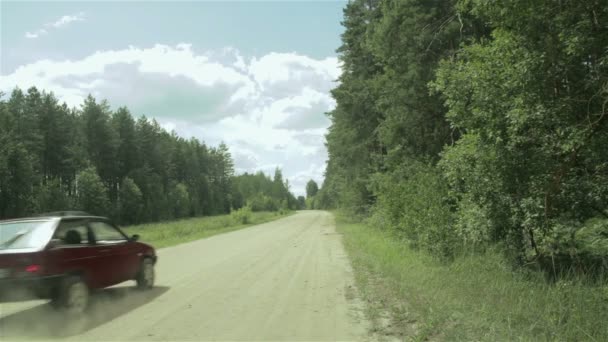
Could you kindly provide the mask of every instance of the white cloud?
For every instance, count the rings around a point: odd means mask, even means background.
[[[40,37],[40,36],[49,33],[44,29],[40,29],[32,33],[30,32],[26,32],[25,37],[30,39],[34,39]]]
[[[236,61],[233,64],[234,67],[238,70],[242,71],[246,71],[247,70],[247,66],[245,63],[244,59],[241,55],[237,55],[236,57]]]
[[[259,59],[254,58],[250,66],[250,70],[252,75],[257,82],[264,86],[289,81],[300,81],[311,74],[317,75],[321,80],[332,81],[338,79],[340,72],[336,58],[332,57],[321,60],[316,60],[309,57],[291,53],[271,53]]]
[[[29,32],[29,31],[25,33],[25,37],[29,39],[35,39],[40,37],[40,36],[48,34],[48,30],[56,29],[67,26],[72,22],[81,21],[85,21],[85,16],[83,12],[73,15],[65,15],[56,20],[56,21],[44,24],[43,27],[33,32]]]
[[[171,77],[182,76],[189,78],[201,85],[208,86],[221,82],[229,84],[236,84],[250,81],[248,77],[231,68],[216,62],[210,61],[207,57],[194,55],[190,47],[182,45],[177,49],[164,45],[158,44],[151,48],[142,49],[131,47],[127,49],[115,51],[113,50],[97,52],[83,59],[75,61],[68,60],[62,61],[41,60],[34,63],[18,67],[13,74],[7,76],[3,83],[29,83],[33,85],[43,81],[49,81],[60,77],[79,76],[89,76],[94,75],[102,77],[107,67],[119,64],[128,64],[137,66],[138,71],[142,73],[153,73],[164,74]]]
[[[327,155],[323,141],[329,122],[324,113],[336,106],[329,92],[335,85],[341,69],[336,58],[315,59],[292,53],[273,53],[257,58],[247,58],[234,48],[197,54],[189,43],[180,43],[175,46],[157,45],[147,48],[130,47],[120,50],[98,51],[82,59],[61,61],[43,60],[17,68],[14,72],[0,77],[0,90],[7,92],[16,86],[23,88],[33,86],[50,91],[71,106],[79,106],[89,92],[97,97],[108,99],[111,105],[117,106],[127,105],[136,117],[143,114],[156,118],[166,129],[173,130],[184,136],[193,136],[214,145],[222,141],[227,143],[234,155],[237,172],[271,171],[277,166],[281,166],[295,193],[303,194],[306,181],[311,178],[321,181]]]
[[[72,22],[79,21],[84,21],[84,14],[85,13],[81,12],[75,15],[65,15],[60,18],[56,21],[52,23],[50,23],[50,26],[57,28],[68,25]]]

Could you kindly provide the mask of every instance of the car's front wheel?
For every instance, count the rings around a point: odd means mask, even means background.
[[[154,286],[155,276],[154,264],[153,260],[149,258],[146,258],[142,261],[141,266],[136,279],[138,289],[143,290],[152,288]]]

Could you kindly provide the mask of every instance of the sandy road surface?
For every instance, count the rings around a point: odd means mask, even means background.
[[[93,296],[90,312],[86,317],[67,324],[43,302],[0,304],[0,341],[26,336],[39,339],[58,338],[105,341],[126,340],[165,340],[169,341],[190,340],[297,340],[301,341],[344,340],[365,340],[367,323],[363,319],[361,305],[353,298],[354,288],[350,265],[341,243],[340,235],[336,234],[331,214],[319,211],[305,211],[283,219],[206,239],[160,250],[157,268],[157,288],[145,293],[136,292],[128,285],[105,290]]]

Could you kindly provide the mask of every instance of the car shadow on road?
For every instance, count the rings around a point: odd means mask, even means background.
[[[54,309],[51,305],[47,303],[0,318],[0,340],[22,338],[42,338],[46,339],[53,338],[63,338],[83,333],[121,316],[153,300],[167,291],[169,287],[160,286],[146,291],[139,291],[132,287],[117,287],[109,288],[93,293],[90,298],[90,305],[86,313],[79,317],[69,319],[62,313]]]

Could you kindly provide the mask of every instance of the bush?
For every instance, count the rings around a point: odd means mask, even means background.
[[[573,220],[568,222],[555,222],[552,226],[549,233],[538,240],[538,248],[539,254],[535,257],[536,264],[552,281],[559,278],[575,276],[591,279],[601,278],[608,269],[608,219],[591,219],[582,224]]]
[[[279,209],[279,205],[276,200],[264,194],[258,193],[254,197],[247,201],[247,206],[251,207],[251,210],[256,212],[261,211],[275,211]]]
[[[388,229],[398,234],[408,242],[410,246],[426,250],[441,258],[451,258],[459,245],[454,229],[453,216],[448,200],[448,189],[439,169],[430,165],[414,162],[400,166],[391,173],[375,175],[374,180],[374,191],[377,197],[377,205],[372,209],[373,214],[369,222],[380,228]]]
[[[251,206],[248,205],[232,212],[231,215],[232,220],[237,224],[246,224],[251,223],[253,212]]]

